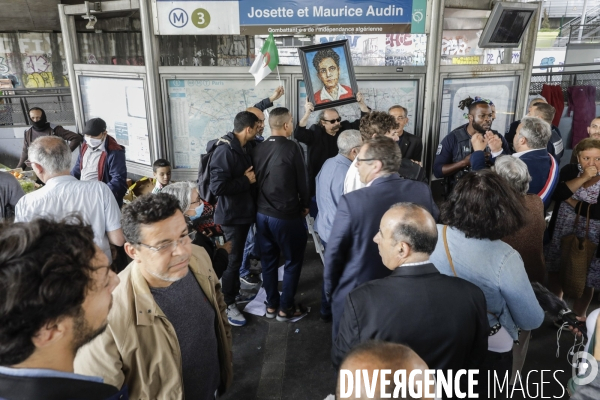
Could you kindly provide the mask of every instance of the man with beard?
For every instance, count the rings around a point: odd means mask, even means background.
[[[10,400],[44,399],[49,400],[76,399],[96,400],[128,398],[127,389],[119,390],[113,386],[106,384],[98,376],[86,376],[75,374],[73,364],[76,352],[83,345],[102,333],[107,328],[107,317],[112,304],[112,292],[119,283],[119,278],[111,269],[107,257],[93,241],[94,235],[91,227],[85,224],[78,218],[58,222],[45,219],[37,219],[30,223],[0,224],[0,330],[0,398]]]
[[[47,121],[46,115],[44,110],[38,107],[34,107],[29,110],[29,116],[32,123],[32,127],[25,131],[24,136],[23,148],[21,157],[16,167],[25,169],[28,153],[28,148],[33,141],[39,137],[44,136],[59,136],[69,143],[70,150],[74,152],[83,140],[82,136],[74,132],[65,129],[61,126],[52,124]]]
[[[509,146],[505,139],[497,131],[491,130],[493,115],[490,105],[484,100],[474,100],[469,97],[458,104],[460,109],[468,108],[468,116],[469,122],[455,129],[442,140],[437,149],[433,169],[434,175],[438,178],[447,178],[452,188],[458,179],[471,170],[471,165],[470,158],[473,151],[472,139],[479,139],[474,135],[479,134],[484,135],[489,139],[493,135],[498,136],[502,142],[502,148],[505,154],[510,154]],[[501,153],[495,154],[486,149],[488,159],[490,154],[493,157]]]
[[[106,382],[120,388],[127,386],[132,399],[183,399],[214,400],[216,392],[222,394],[232,381],[232,337],[219,280],[214,272],[209,256],[203,248],[192,244],[196,231],[189,231],[177,198],[166,193],[144,195],[124,207],[122,221],[126,240],[125,251],[134,260],[119,275],[121,282],[114,292],[115,305],[108,319],[108,329],[78,352],[75,363],[75,371],[87,375],[102,376]]]

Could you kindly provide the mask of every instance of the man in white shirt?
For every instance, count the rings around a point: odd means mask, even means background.
[[[45,136],[37,139],[30,145],[28,152],[29,163],[37,176],[45,183],[44,187],[21,198],[15,208],[15,222],[28,222],[36,218],[45,217],[56,219],[62,219],[75,213],[81,215],[85,222],[91,225],[94,232],[94,241],[101,249],[112,263],[110,244],[121,246],[125,243],[120,220],[121,214],[117,203],[109,187],[101,181],[80,181],[70,175],[71,153],[66,143],[62,138],[54,136]]]
[[[396,142],[398,141],[397,130],[399,126],[395,117],[387,113],[374,111],[362,118],[360,122],[360,131],[364,142],[365,141],[377,137],[387,136]],[[357,162],[355,158],[347,172],[344,183],[344,195],[358,189],[364,188],[367,184],[361,181],[357,166]]]

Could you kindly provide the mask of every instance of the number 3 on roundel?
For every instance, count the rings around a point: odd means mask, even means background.
[[[201,8],[197,8],[192,14],[192,23],[198,28],[205,28],[210,24],[210,20],[211,20],[209,12],[205,9]]]

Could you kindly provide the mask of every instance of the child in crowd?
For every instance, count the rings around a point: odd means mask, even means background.
[[[170,183],[171,177],[171,165],[169,161],[165,159],[159,159],[154,162],[153,167],[153,174],[156,181],[156,185],[152,191],[153,194],[160,193],[164,187]]]

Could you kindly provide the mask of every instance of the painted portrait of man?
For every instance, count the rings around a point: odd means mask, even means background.
[[[340,68],[340,56],[333,48],[328,48],[317,51],[312,61],[317,76],[321,83],[313,82],[313,86],[316,90],[320,85],[321,89],[316,91],[314,96],[315,100],[315,104],[320,104],[328,102],[352,98],[354,95],[352,88],[340,83],[340,76],[343,81],[348,81],[348,70]]]

